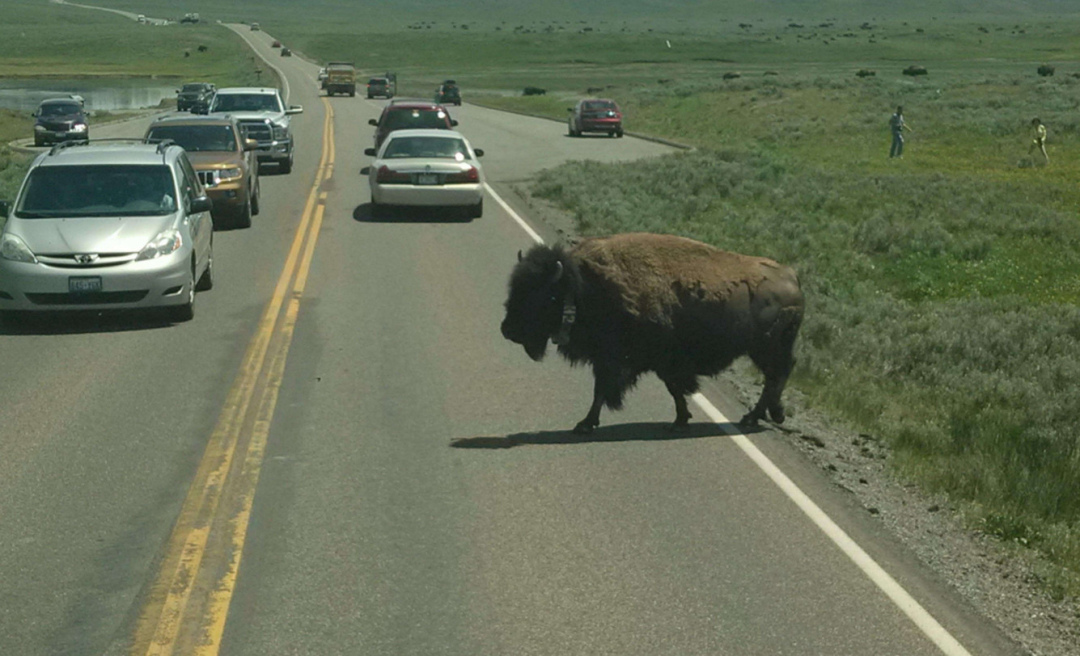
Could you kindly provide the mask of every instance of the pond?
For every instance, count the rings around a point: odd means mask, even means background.
[[[32,112],[42,100],[74,94],[82,96],[89,110],[106,111],[137,109],[158,106],[162,100],[174,98],[181,82],[157,79],[135,78],[112,78],[103,80],[81,79],[0,79],[0,108],[19,111]]]

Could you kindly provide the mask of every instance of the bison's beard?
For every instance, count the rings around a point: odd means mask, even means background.
[[[540,338],[530,339],[522,342],[524,349],[529,357],[537,362],[542,361],[546,354],[547,344],[548,340],[547,337],[538,337]]]

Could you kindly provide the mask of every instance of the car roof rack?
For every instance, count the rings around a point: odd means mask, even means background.
[[[67,141],[58,143],[53,146],[48,153],[50,157],[65,149],[76,146],[85,146],[93,144],[106,143],[122,143],[145,144],[156,145],[158,153],[164,155],[165,149],[177,143],[171,139],[150,139],[138,137],[119,137],[115,138],[104,138],[91,140],[75,141]]]

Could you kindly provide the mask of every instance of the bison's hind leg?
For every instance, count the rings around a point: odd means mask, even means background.
[[[682,372],[676,373],[668,372],[658,373],[658,375],[665,384],[674,401],[676,409],[676,417],[671,427],[674,430],[681,430],[686,428],[692,416],[688,409],[687,397],[698,390],[698,380],[696,375]]]
[[[766,410],[773,423],[782,424],[787,417],[782,403],[782,395],[796,360],[793,353],[795,337],[798,327],[797,322],[788,325],[778,340],[769,344],[765,348],[751,354],[752,359],[765,376],[765,383],[760,397],[754,408],[740,420],[740,425],[753,426],[766,417]]]

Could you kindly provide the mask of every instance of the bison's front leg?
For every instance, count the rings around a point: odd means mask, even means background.
[[[594,387],[594,397],[589,411],[585,418],[578,423],[572,431],[577,434],[587,434],[592,432],[594,428],[598,427],[601,408],[604,402],[606,386],[601,376],[597,373],[595,378]]]
[[[672,430],[683,430],[687,427],[692,415],[689,411],[686,397],[696,391],[698,387],[696,375],[684,375],[663,374],[659,375],[673,398],[676,408],[676,417],[671,427]]]

